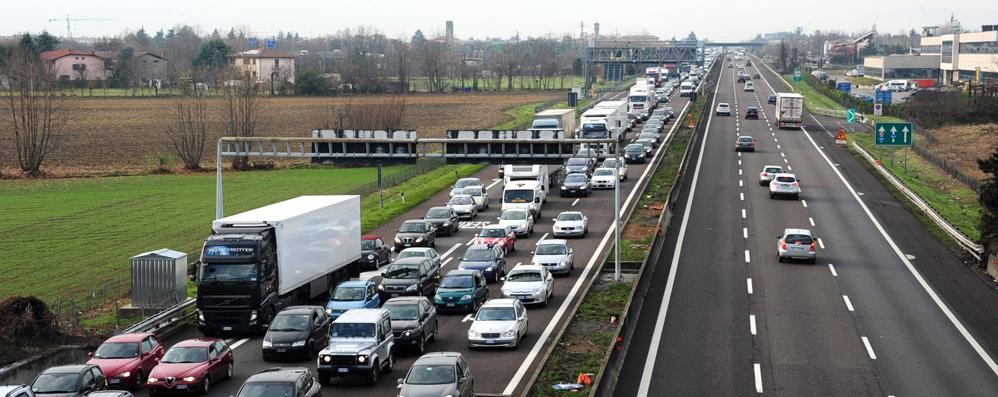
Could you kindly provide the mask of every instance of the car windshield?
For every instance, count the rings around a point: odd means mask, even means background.
[[[128,342],[126,343],[105,343],[99,346],[97,350],[94,353],[94,358],[109,359],[134,358],[138,356],[138,344],[133,342]]]
[[[70,393],[76,391],[77,386],[79,379],[79,375],[75,373],[49,373],[39,375],[32,385],[32,391],[36,393]]]
[[[474,284],[474,280],[473,276],[467,275],[461,275],[457,276],[446,276],[442,279],[440,284],[440,288],[472,288]]]
[[[642,146],[638,145],[627,145],[629,146],[625,147],[625,152],[632,153],[639,153],[643,151],[643,150]]]
[[[741,137],[740,136],[739,141],[744,142],[751,142],[753,139],[749,137]]]
[[[394,321],[411,321],[419,319],[419,310],[417,304],[390,304],[383,307],[388,310],[390,315],[390,319]]]
[[[256,281],[258,276],[255,264],[205,264],[201,266],[200,279],[204,281]]]
[[[789,244],[812,244],[812,238],[807,235],[791,234],[785,237],[784,241]]]
[[[528,203],[532,201],[534,197],[534,190],[505,190],[504,193],[504,203],[514,203],[512,204]]]
[[[452,189],[451,194],[452,195],[456,195],[463,194],[464,188],[463,188],[456,187]]]
[[[505,230],[497,228],[485,228],[479,233],[479,237],[489,237],[487,238],[505,237],[506,235]]]
[[[456,383],[456,372],[454,366],[447,364],[439,365],[414,365],[411,369],[404,383],[416,385],[426,385],[449,384]]]
[[[729,106],[730,105],[726,104],[723,103],[718,105],[718,108],[728,108]]]
[[[612,159],[608,159],[603,162],[601,166],[603,168],[615,168],[616,166],[616,161]]]
[[[567,253],[567,249],[564,245],[556,244],[539,244],[536,249],[535,252],[536,255],[563,255]]]
[[[557,219],[559,221],[581,221],[583,218],[582,214],[576,212],[576,213],[560,213]]]
[[[542,281],[542,277],[540,272],[530,271],[521,271],[517,272],[511,272],[507,277],[506,282],[531,282]]]
[[[457,183],[453,186],[457,188],[462,188],[470,186],[479,186],[481,185],[480,181],[479,181],[475,179],[461,179],[457,181]]]
[[[335,338],[373,338],[375,335],[375,323],[333,323],[331,331],[331,336]]]
[[[477,321],[514,321],[516,318],[514,309],[511,307],[486,307],[480,309],[475,319]]]
[[[792,183],[796,181],[797,180],[793,177],[785,176],[781,176],[776,178],[777,182]]]
[[[507,211],[503,212],[500,218],[503,220],[523,220],[527,219],[527,213],[524,211]]]
[[[421,222],[406,222],[401,225],[398,232],[409,233],[426,233],[426,225]]]
[[[570,166],[584,166],[588,165],[589,160],[585,158],[571,158],[567,160],[567,165]]]
[[[764,172],[771,173],[778,173],[783,171],[782,168],[776,167],[767,167],[764,171]]]
[[[753,107],[749,107],[748,109],[747,107],[747,112],[752,113],[757,112],[758,110],[758,109]]]
[[[570,183],[584,183],[588,180],[587,179],[584,175],[580,174],[570,174],[565,177],[565,182]]]
[[[483,195],[483,190],[479,187],[469,187],[464,189],[464,194],[472,196],[479,196]]]
[[[203,362],[207,360],[207,347],[171,347],[165,354],[161,360],[164,363],[190,363]]]
[[[412,257],[425,258],[426,256],[423,251],[409,249],[405,249],[397,255],[395,259],[397,260]]]
[[[611,169],[599,169],[595,171],[595,175],[600,176],[605,176],[609,175],[610,176],[614,175],[614,171]]]
[[[334,301],[359,301],[364,300],[366,293],[366,287],[346,287],[340,286],[335,289],[332,299]]]
[[[449,202],[449,204],[454,205],[468,205],[473,204],[473,199],[469,196],[456,196],[452,198],[451,198]]]
[[[237,397],[294,397],[295,395],[293,385],[290,383],[266,382],[250,382],[244,384],[240,389]]]
[[[365,251],[375,250],[376,246],[376,240],[362,240],[361,245],[361,249]]]
[[[310,316],[305,314],[279,314],[274,317],[268,329],[269,331],[280,332],[303,332],[309,330],[310,320]]]
[[[490,249],[477,249],[473,250],[467,250],[461,260],[470,261],[490,261],[494,259],[494,255]]]
[[[429,219],[446,219],[450,218],[450,210],[446,208],[434,208],[429,210],[426,217]]]
[[[418,266],[415,264],[392,264],[386,271],[384,277],[391,279],[413,279],[417,278],[419,273]]]

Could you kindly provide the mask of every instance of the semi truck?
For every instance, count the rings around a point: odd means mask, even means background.
[[[654,90],[653,86],[645,84],[645,85],[635,84],[637,85],[632,86],[628,95],[628,104],[629,102],[628,116],[636,120],[646,120],[651,112]]]
[[[547,109],[535,114],[530,130],[555,130],[560,129],[565,131],[565,137],[574,139],[577,128],[576,123],[576,113],[574,109]]]
[[[604,101],[583,113],[580,118],[580,129],[579,138],[588,139],[616,139],[618,143],[623,141],[625,132],[633,124],[628,115],[628,103],[624,101]],[[604,153],[614,153],[617,145],[609,144],[599,144],[594,147],[588,147]]]
[[[266,329],[274,315],[285,307],[308,303],[311,299],[327,292],[338,283],[349,279],[348,266],[361,257],[361,220],[359,195],[343,196],[302,196],[216,220],[212,224],[213,233],[204,242],[197,271],[196,326],[205,335],[258,332]]]
[[[776,112],[777,119],[776,123],[778,128],[800,128],[803,123],[804,99],[802,95],[797,93],[776,93]]]

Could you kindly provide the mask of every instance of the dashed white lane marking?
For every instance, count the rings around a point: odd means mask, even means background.
[[[740,176],[743,174],[743,171],[740,169],[739,168],[738,173]]]
[[[494,179],[494,182],[490,184],[486,187],[486,190],[488,190],[492,189],[495,185],[499,184],[502,180],[500,179]]]
[[[740,200],[743,201],[744,201],[744,193],[740,193]]]
[[[468,246],[472,245],[474,243],[475,239],[476,238],[472,238],[472,239],[468,241],[465,245]]]
[[[821,249],[825,249],[825,245],[823,244],[823,240],[821,238],[817,238],[818,243],[821,248]]]
[[[782,160],[786,163],[788,163],[788,160],[785,158]]]
[[[455,250],[462,244],[459,243],[455,244],[442,255],[441,256],[442,258],[446,258],[447,257],[455,251]]]
[[[243,338],[229,345],[230,349],[234,349],[233,350],[237,348],[248,341],[250,339],[248,338]]]
[[[468,313],[462,320],[462,322],[465,322],[472,321],[472,317],[473,315],[472,313]]]
[[[750,331],[752,335],[757,335],[757,331],[755,315],[750,315],[749,317],[750,327]]]
[[[793,169],[791,168],[793,167],[788,165],[788,171],[792,171]]]
[[[753,294],[753,285],[752,278],[747,278],[747,291],[749,295]]]
[[[777,144],[777,148],[779,151],[781,148],[782,150],[781,145]]]
[[[453,261],[453,257],[449,257],[444,261],[442,262],[441,266],[446,266],[452,259]]]
[[[861,337],[862,340],[871,360],[876,360],[877,358],[869,341],[867,337],[863,336],[865,337]]]
[[[741,212],[743,220],[747,218],[746,209],[742,209]]]
[[[577,199],[574,200],[571,205],[571,206],[575,207],[574,206],[581,200],[577,198]]]
[[[743,165],[742,164],[742,162],[739,158],[738,163],[739,166]]]
[[[741,152],[737,152],[737,156],[740,157],[742,156],[742,153]]]
[[[785,158],[786,157],[785,153],[781,152],[780,155]]]
[[[763,391],[762,377],[761,370],[761,365],[758,363],[753,364],[754,376],[756,392],[761,394]]]
[[[848,311],[853,312],[854,310],[854,308],[848,296],[846,295],[842,295],[844,302],[848,310]]]
[[[745,250],[744,252],[745,260],[746,263],[750,263],[750,252],[749,250]]]
[[[743,187],[743,181],[741,180],[739,180],[739,187]]]
[[[748,232],[747,227],[743,227],[743,238],[747,239],[748,237]]]
[[[834,264],[829,263],[828,266],[833,277],[837,277],[838,275],[833,265]]]
[[[778,143],[779,142],[777,138],[774,138],[774,141]]]
[[[547,233],[543,234],[545,235],[540,236],[542,237],[537,241],[538,244],[546,238],[547,238],[549,234]]]
[[[809,217],[809,222],[812,227],[816,226],[815,225],[815,223],[812,217]]]
[[[807,208],[808,207],[806,201],[807,200],[801,200],[801,202],[803,206],[803,207]]]

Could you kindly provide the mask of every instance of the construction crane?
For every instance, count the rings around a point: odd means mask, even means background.
[[[71,28],[72,23],[80,22],[103,21],[115,21],[119,19],[115,18],[73,18],[68,14],[63,18],[55,18],[47,20],[51,22],[65,21],[66,25],[66,39],[72,39]]]

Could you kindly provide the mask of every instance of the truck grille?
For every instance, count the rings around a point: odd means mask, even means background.
[[[246,308],[250,307],[250,296],[242,295],[234,296],[215,295],[217,296],[200,296],[200,306],[206,308]]]

